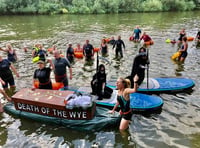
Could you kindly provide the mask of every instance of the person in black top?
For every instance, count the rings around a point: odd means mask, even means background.
[[[9,60],[1,58],[3,57],[1,55],[0,57],[0,78],[5,82],[1,84],[3,85],[2,86],[6,93],[9,97],[13,95],[15,91],[15,87],[16,89],[14,78],[12,72],[13,71],[18,78],[19,76],[19,75],[16,70],[14,66]],[[10,86],[10,88],[8,88],[8,83]]]
[[[32,56],[33,58],[39,56],[39,60],[45,61],[46,60],[46,56],[48,56],[47,52],[45,51],[47,50],[44,50],[42,45],[40,44],[36,44],[34,48],[33,49]]]
[[[145,70],[147,67],[145,66],[149,64],[148,56],[146,50],[146,48],[142,47],[139,49],[139,54],[137,55],[136,56],[134,59],[132,67],[131,75],[127,77],[130,79],[131,83],[131,88],[133,88],[135,82],[136,83],[138,87],[143,81],[145,76]],[[134,82],[133,80],[136,75],[139,78]]]
[[[115,53],[116,57],[118,57],[118,53],[120,53],[122,59],[123,56],[122,45],[125,51],[125,45],[123,41],[122,39],[121,41],[121,36],[118,36],[118,38],[115,42],[113,46],[113,50],[116,46]]]
[[[122,78],[118,78],[116,83],[117,91],[117,102],[111,111],[108,112],[113,114],[118,107],[120,108],[121,120],[119,128],[120,131],[123,132],[128,128],[130,121],[131,123],[132,113],[132,109],[130,107],[130,95],[131,93],[135,93],[137,90],[136,86],[133,87],[135,88],[130,88],[130,81],[127,79]]]
[[[186,36],[186,32],[184,28],[180,30],[182,31],[179,32],[179,36],[178,40],[177,44],[178,42],[178,46],[181,46],[182,40],[183,37]]]
[[[17,61],[17,55],[15,49],[12,48],[11,44],[7,44],[6,47],[6,49],[2,49],[0,46],[0,50],[1,50],[7,53],[7,58],[10,62],[14,62],[13,63]]]
[[[99,100],[105,98],[110,98],[112,94],[113,90],[110,88],[106,86],[106,79],[105,66],[102,64],[100,64],[98,68],[98,69],[97,73],[95,73],[91,82],[92,94],[95,95],[96,95],[100,98],[98,98]]]
[[[102,39],[102,42],[100,47],[102,55],[103,56],[108,56],[108,47],[105,39]]]
[[[108,43],[109,44],[114,45],[115,41],[114,37],[111,37],[111,38]]]
[[[35,70],[33,78],[33,91],[34,89],[34,83],[37,78],[39,82],[39,89],[52,89],[52,83],[50,78],[51,68],[49,67],[45,67],[45,62],[42,60],[41,60],[37,62],[39,68]],[[52,61],[50,60],[49,59],[50,65],[51,66],[53,67]]]
[[[102,97],[103,93],[104,93],[104,89],[106,84],[106,78],[105,67],[102,63],[101,65],[99,65],[97,73],[95,73],[91,82],[92,94],[99,96],[99,98]]]
[[[53,62],[54,66],[55,81],[58,82],[62,82],[64,86],[64,90],[67,90],[68,88],[68,83],[69,85],[68,81],[67,70],[66,68],[68,67],[69,71],[69,77],[71,81],[72,77],[72,68],[69,61],[67,60],[69,59],[63,58],[61,57],[59,51],[55,50],[54,52],[54,56],[55,58]]]
[[[83,53],[86,59],[86,60],[90,60],[93,59],[94,53],[94,48],[90,43],[89,45],[89,40],[86,40],[86,42],[83,46]]]
[[[69,43],[66,53],[66,58],[70,61],[68,62],[73,63],[74,61],[74,48],[73,50],[72,45],[73,44]]]
[[[196,36],[196,47],[199,47],[200,45],[200,32],[199,30]]]

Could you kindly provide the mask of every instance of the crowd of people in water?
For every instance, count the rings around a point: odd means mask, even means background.
[[[54,71],[55,81],[63,83],[64,91],[68,89],[69,82],[68,78],[72,80],[72,65],[74,61],[76,51],[82,52],[85,57],[86,61],[94,59],[95,49],[88,39],[82,47],[78,43],[76,48],[73,48],[72,43],[69,43],[66,52],[66,56],[62,55],[59,50],[57,50],[55,45],[48,51],[44,49],[42,44],[35,44],[32,50],[32,54],[33,62],[37,63],[38,67],[33,74],[32,90],[36,89],[35,88],[35,81],[39,81],[39,89],[52,89],[52,81],[50,77],[51,71]],[[133,60],[132,69],[127,77],[123,78],[121,77],[117,79],[116,85],[118,92],[117,102],[114,108],[109,113],[113,113],[120,104],[120,114],[122,115],[122,119],[120,125],[120,130],[124,130],[128,128],[129,123],[131,119],[132,113],[130,107],[130,99],[129,94],[136,92],[138,87],[143,81],[145,77],[145,71],[150,63],[148,56],[147,48],[144,43],[144,45],[140,47],[138,53]],[[16,88],[13,73],[19,78],[19,74],[13,64],[13,63],[18,61],[17,53],[9,43],[4,50],[1,46],[0,51],[7,52],[7,58],[4,58],[0,53],[0,81],[2,85],[3,89],[0,89],[0,93],[9,101],[11,101],[11,97],[14,93]],[[102,64],[100,64],[97,69],[91,81],[91,86],[92,90],[91,94],[98,96],[98,99],[109,98],[114,90],[106,86],[106,75],[105,66]],[[101,52],[102,56],[107,57],[109,54],[108,47],[109,43],[113,50],[115,49],[115,56],[118,57],[123,58],[123,51],[126,47],[124,42],[119,35],[116,40],[113,36],[108,40],[104,38],[102,39],[99,50]],[[179,33],[179,37],[177,42],[178,46],[178,49],[181,53],[178,60],[182,62],[186,59],[188,46],[186,33],[184,28]],[[147,33],[142,31],[137,25],[133,31],[131,39],[135,42],[141,42],[142,40],[145,42],[151,41],[152,39]],[[200,42],[200,30],[196,36],[196,40],[199,45]],[[53,54],[54,58],[52,59],[47,59],[48,54]],[[0,100],[0,112],[3,112],[3,108]],[[31,49],[24,48],[24,53]],[[69,78],[67,75],[67,67],[69,72]],[[50,64],[47,68],[46,63]]]

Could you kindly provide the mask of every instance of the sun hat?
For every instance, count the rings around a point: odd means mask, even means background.
[[[41,60],[40,60],[36,63],[38,64],[43,63],[41,64],[45,64],[45,62]]]

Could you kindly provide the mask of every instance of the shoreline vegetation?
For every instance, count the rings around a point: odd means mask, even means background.
[[[177,11],[185,11],[200,10],[200,0],[0,0],[0,15],[19,15],[36,14],[34,15],[41,14],[45,14],[49,15],[58,14],[100,14],[119,13],[123,13],[146,12],[154,12]]]

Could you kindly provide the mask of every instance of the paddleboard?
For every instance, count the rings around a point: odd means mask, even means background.
[[[147,86],[147,80],[146,78],[140,86],[139,85],[138,92],[151,93],[169,93],[182,92],[188,89],[190,89],[195,86],[195,84],[193,80],[188,78],[179,78],[168,77],[164,78],[149,78],[148,82],[148,89]],[[116,88],[114,81],[109,81],[111,82],[108,82],[107,86],[112,88]]]
[[[139,93],[133,93],[131,94],[130,95],[130,107],[135,111],[150,111],[155,110],[162,107],[163,103],[163,101],[160,97],[152,95],[143,94]],[[112,95],[110,99],[97,100],[96,103],[97,105],[106,107],[111,108],[113,108],[115,105],[117,101],[117,90],[114,90]]]
[[[163,103],[163,102],[162,98],[158,97],[159,96],[150,95],[139,93],[134,93],[130,94],[130,107],[135,111],[153,111],[158,109],[162,107]],[[117,90],[114,90],[111,97],[108,99],[98,100],[97,98],[99,97],[96,97],[96,99],[95,101],[97,106],[100,106],[112,109],[115,105],[117,101]],[[91,88],[89,87],[82,87],[75,89],[75,87],[71,88],[69,86],[69,90],[72,90],[76,92],[83,93],[91,93]],[[64,89],[59,89],[62,90]]]

